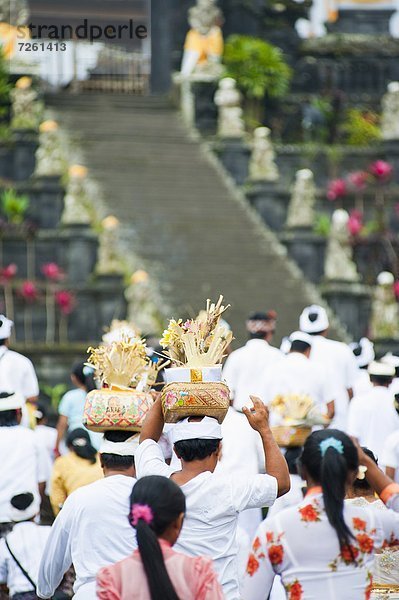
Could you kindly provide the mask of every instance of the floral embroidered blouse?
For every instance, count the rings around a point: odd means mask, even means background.
[[[392,511],[379,511],[346,503],[344,510],[344,518],[353,535],[350,545],[340,549],[336,532],[329,523],[324,507],[323,498],[319,488],[315,488],[315,493],[310,492],[299,505],[285,510],[260,525],[257,531],[248,560],[246,576],[244,582],[244,600],[267,600],[276,573],[281,576],[288,600],[366,600],[370,598],[372,582],[372,574],[375,550],[396,543],[399,537],[399,516]]]

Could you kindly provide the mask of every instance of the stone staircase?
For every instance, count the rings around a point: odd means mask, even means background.
[[[82,150],[91,175],[101,185],[108,213],[116,215],[123,225],[126,252],[135,251],[144,262],[135,268],[144,267],[157,279],[163,299],[174,315],[185,314],[194,315],[208,297],[216,299],[221,292],[232,306],[228,318],[239,342],[245,338],[244,321],[250,311],[274,308],[279,313],[278,338],[297,328],[299,313],[306,304],[320,301],[314,288],[305,282],[301,273],[287,257],[284,249],[242,197],[207,147],[187,131],[179,115],[166,99],[113,94],[82,93],[77,95],[63,94],[47,97],[46,102],[55,112],[58,119]]]

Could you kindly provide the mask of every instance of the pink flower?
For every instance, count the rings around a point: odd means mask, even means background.
[[[390,178],[393,172],[393,168],[391,164],[385,161],[381,160],[377,160],[369,166],[369,171],[375,178],[379,180],[384,181]]]
[[[364,171],[355,171],[357,172],[350,173],[348,176],[348,180],[350,184],[358,190],[361,190],[365,188],[367,183],[368,177],[368,173]]]
[[[64,290],[60,290],[55,293],[55,301],[59,309],[63,315],[68,315],[74,310],[76,303],[75,295],[68,291]]]
[[[37,300],[38,298],[38,290],[34,282],[30,281],[25,281],[22,285],[20,289],[20,295],[28,302],[33,302]]]
[[[363,215],[360,211],[356,210],[352,210],[350,214],[349,219],[347,225],[349,233],[353,236],[357,236],[362,230],[363,228]]]
[[[0,279],[5,282],[7,282],[14,278],[17,273],[18,269],[16,264],[12,263],[0,270]]]
[[[333,201],[337,199],[346,195],[347,191],[347,185],[345,179],[336,179],[329,182],[327,190],[327,196],[328,200]]]
[[[394,286],[393,285],[395,295],[398,300],[399,298],[399,281],[397,281],[399,280],[395,281]]]
[[[47,263],[42,266],[41,270],[43,274],[46,278],[47,279],[51,281],[58,281],[64,278],[64,274],[62,270],[56,263],[52,262],[51,263]]]
[[[153,512],[150,506],[142,504],[135,503],[132,507],[130,514],[130,522],[132,526],[136,526],[139,520],[142,520],[149,525],[153,522]]]

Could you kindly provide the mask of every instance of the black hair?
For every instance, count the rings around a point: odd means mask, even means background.
[[[4,346],[6,343],[8,338],[4,338],[0,339],[0,346]]]
[[[211,455],[219,449],[220,440],[210,439],[212,440],[200,439],[191,439],[189,440],[184,440],[175,442],[174,446],[177,456],[186,462],[190,462],[196,460],[203,460]]]
[[[247,321],[275,321],[278,315],[272,310],[266,312],[257,312],[251,313],[248,317]],[[267,336],[274,333],[274,329],[270,329],[270,332],[264,331],[260,331],[256,333],[249,333],[248,335],[249,339],[263,339]]]
[[[130,469],[135,465],[134,456],[124,456],[108,453],[101,453],[101,463],[103,467],[109,470],[115,470],[122,471]],[[135,434],[131,431],[111,430],[104,433],[104,438],[112,442],[123,442]]]
[[[310,344],[302,340],[294,340],[291,344],[290,352],[296,352],[304,354],[306,352],[311,348]]]
[[[67,437],[66,442],[67,447],[79,457],[83,459],[88,460],[91,464],[95,464],[96,460],[97,450],[93,447],[91,443],[91,439],[89,434],[86,429],[81,428],[77,428],[70,432]]]
[[[94,379],[94,370],[89,367],[83,362],[78,362],[73,365],[72,369],[72,373],[81,384],[85,386],[87,393],[97,388]]]
[[[23,511],[25,510],[33,503],[34,499],[34,495],[30,492],[25,492],[27,493],[23,493],[13,496],[11,500],[11,505],[18,510]]]
[[[179,600],[166,568],[161,548],[158,539],[166,530],[186,509],[184,492],[171,479],[160,476],[147,476],[138,480],[134,486],[130,499],[131,512],[129,518],[130,523],[136,530],[138,548],[147,579],[151,600]],[[134,505],[144,506],[149,509],[152,519],[150,523],[139,517],[137,521],[134,516]]]
[[[374,375],[370,374],[370,381],[374,384],[378,386],[385,386],[385,387],[389,386],[392,382],[393,377],[391,376]]]
[[[335,529],[339,542],[341,550],[345,547],[349,548],[353,562],[356,562],[351,549],[350,540],[353,536],[344,519],[343,513],[348,473],[352,471],[357,471],[359,464],[357,450],[351,439],[342,431],[334,429],[315,431],[308,437],[305,443],[301,457],[301,462],[315,482],[321,485],[326,513],[330,524]],[[323,455],[320,447],[323,441],[332,438],[342,445],[342,453],[334,447],[327,447]]]
[[[373,492],[373,489],[368,482],[365,476],[364,479],[360,479],[356,478],[352,486],[354,491],[359,492]],[[366,447],[362,447],[363,452],[370,458],[378,465],[378,461],[376,457],[371,450]]]
[[[302,451],[302,447],[288,447],[284,456],[288,466],[289,473],[297,475],[298,473],[298,459],[300,458]]]
[[[37,414],[36,418],[37,422],[42,421],[42,420],[47,418],[47,410],[44,404],[39,403],[37,406],[36,412]]]

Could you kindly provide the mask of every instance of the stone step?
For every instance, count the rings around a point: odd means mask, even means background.
[[[133,250],[142,258],[142,264],[135,266],[145,268],[157,279],[165,305],[172,308],[175,317],[183,312],[193,316],[202,306],[206,297],[216,298],[221,292],[232,306],[227,316],[239,341],[245,339],[244,324],[249,311],[275,308],[279,314],[278,338],[297,328],[299,314],[304,306],[318,299],[315,290],[308,285],[301,274],[288,259],[277,239],[263,224],[246,202],[236,196],[206,154],[207,150],[189,135],[179,115],[166,99],[110,94],[89,94],[69,95],[65,93],[48,97],[47,101],[58,115],[58,119],[84,153],[85,163],[102,188],[108,212],[115,214],[122,223],[121,237],[127,255]]]

